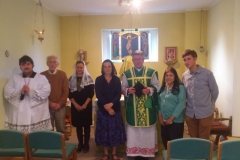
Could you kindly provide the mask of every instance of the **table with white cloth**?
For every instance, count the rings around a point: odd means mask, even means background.
[[[156,127],[157,126],[158,143],[158,153],[161,154],[162,154],[162,150],[164,150],[164,148],[162,144],[162,141],[160,135],[160,125],[158,120]],[[122,117],[125,125],[126,121],[126,110],[124,104],[124,96],[121,96],[120,102],[121,104],[121,109]],[[97,97],[94,101],[93,109],[94,115],[94,128],[96,127],[96,123],[97,115],[96,113],[98,109],[97,104],[97,100],[98,102]],[[118,147],[117,148],[117,152],[126,152],[126,148],[125,144],[123,144]],[[103,152],[103,147],[99,146],[96,146],[96,151],[100,151]]]

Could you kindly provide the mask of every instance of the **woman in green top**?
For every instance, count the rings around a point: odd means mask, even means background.
[[[167,141],[169,141],[175,139],[181,138],[183,137],[184,125],[184,107],[186,99],[186,92],[184,87],[175,69],[171,67],[168,67],[164,73],[163,79],[158,101],[160,106],[158,114],[159,114],[159,119],[161,126],[161,135],[163,144],[165,148],[166,150],[167,148]]]

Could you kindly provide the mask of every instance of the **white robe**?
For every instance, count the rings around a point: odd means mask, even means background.
[[[126,136],[127,134],[126,150],[127,156],[131,156],[136,157],[134,156],[151,157],[155,157],[155,152],[159,151],[158,150],[157,136],[156,125],[156,124],[153,125],[149,127],[133,127],[129,125],[126,122]]]
[[[21,73],[16,74],[9,80],[4,88],[4,96],[8,102],[6,106],[6,113],[5,128],[11,130],[16,130],[29,133],[34,131],[41,130],[50,130],[52,129],[49,110],[49,106],[48,97],[51,90],[50,85],[46,77],[40,74],[36,74],[34,78],[23,78]],[[25,94],[24,99],[20,100],[22,86],[27,83],[30,89],[29,95]]]

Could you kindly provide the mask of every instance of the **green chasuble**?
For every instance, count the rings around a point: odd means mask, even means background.
[[[139,97],[134,94],[130,94],[129,97],[125,97],[126,116],[126,120],[129,125],[136,127],[147,127],[152,125],[156,123],[157,119],[157,111],[158,107],[157,98],[157,90],[154,86],[150,84],[153,74],[156,74],[157,79],[158,77],[157,72],[154,70],[150,68],[144,67],[139,71],[134,67],[128,70],[124,73],[127,79],[127,80],[129,87],[133,87],[138,81],[146,87],[149,87],[154,88],[154,94],[151,96],[144,94],[143,95]]]

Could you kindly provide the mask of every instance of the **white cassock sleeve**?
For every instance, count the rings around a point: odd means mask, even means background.
[[[123,74],[122,79],[122,93],[127,97],[128,97],[127,92],[129,86],[127,80],[126,76],[127,75]]]
[[[17,80],[19,80],[19,83],[21,83],[19,77],[20,76],[13,76],[7,83],[5,87],[4,88],[4,96],[9,103],[13,106],[18,108],[19,106],[21,93],[21,89],[18,89],[21,87],[16,86],[18,85],[14,83],[14,79]]]
[[[37,75],[33,78],[35,79],[34,82],[35,83],[32,88],[30,88],[29,96],[30,100],[29,103],[30,107],[33,107],[42,103],[48,100],[48,96],[50,95],[51,89],[50,85],[46,77],[42,75],[38,74],[35,74]]]
[[[157,91],[158,93],[159,91],[161,87],[161,86],[157,78],[157,76],[155,72],[152,77],[151,84],[156,87]],[[154,92],[154,91],[153,90],[153,92]]]

